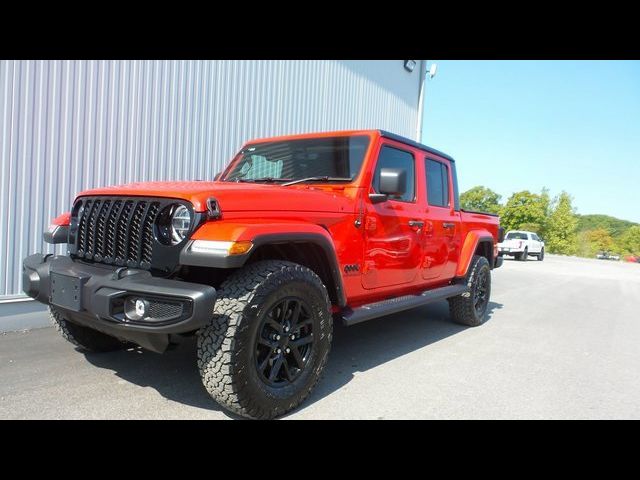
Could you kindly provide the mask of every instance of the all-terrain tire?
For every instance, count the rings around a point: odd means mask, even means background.
[[[541,251],[538,256],[538,261],[543,261],[544,259],[544,248],[542,248]]]
[[[465,293],[449,299],[449,303],[450,315],[453,321],[460,324],[473,327],[483,324],[486,320],[486,315],[490,298],[491,286],[491,272],[488,260],[484,256],[475,255],[472,260],[466,280],[469,291]],[[475,302],[476,298],[475,295],[477,290],[480,286],[480,281],[483,276],[486,276],[486,300],[481,308],[477,310]]]
[[[317,383],[326,364],[332,338],[333,321],[328,293],[320,278],[309,268],[288,261],[276,260],[266,260],[251,264],[235,272],[221,285],[211,321],[198,331],[197,349],[198,365],[202,381],[209,394],[222,406],[235,414],[254,419],[271,419],[285,414],[303,402]],[[260,378],[256,343],[261,339],[266,317],[278,303],[288,298],[298,298],[309,305],[313,342],[304,367],[295,380],[277,388]]]
[[[67,320],[58,309],[50,305],[49,310],[50,320],[61,336],[74,345],[84,350],[92,352],[107,352],[119,350],[125,348],[128,344],[116,338],[90,328],[75,324]]]

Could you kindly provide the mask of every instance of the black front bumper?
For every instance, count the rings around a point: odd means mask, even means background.
[[[212,286],[154,277],[146,270],[120,268],[96,264],[91,265],[72,260],[70,257],[35,254],[26,258],[23,263],[23,289],[27,295],[45,304],[51,305],[62,312],[63,316],[70,321],[137,344],[150,350],[161,352],[167,348],[170,335],[195,331],[210,320],[216,297],[216,291]],[[143,300],[154,315],[135,320],[125,315],[125,301],[129,298]]]

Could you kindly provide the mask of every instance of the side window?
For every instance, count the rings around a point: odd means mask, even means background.
[[[444,164],[440,162],[426,158],[425,170],[427,179],[427,188],[428,204],[432,206],[447,207],[449,206],[449,192],[450,188],[449,183],[448,167]]]
[[[379,155],[373,180],[373,187],[375,192],[379,193],[380,172],[382,168],[402,168],[406,170],[407,174],[407,189],[404,195],[392,197],[390,199],[407,202],[415,202],[415,164],[413,155],[409,152],[388,146],[383,146]]]
[[[533,234],[533,236],[532,234],[533,240],[538,241],[540,241],[539,236],[538,238],[537,234]]]

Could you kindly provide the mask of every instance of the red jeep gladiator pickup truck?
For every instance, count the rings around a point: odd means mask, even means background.
[[[305,399],[316,384],[328,359],[334,318],[349,325],[447,298],[452,320],[472,327],[484,323],[490,296],[492,269],[502,264],[496,247],[502,233],[497,216],[460,210],[455,163],[451,157],[414,141],[380,130],[295,135],[251,141],[245,145],[215,181],[153,182],[87,190],[77,196],[70,211],[54,219],[44,238],[48,243],[67,243],[67,255],[35,254],[24,259],[23,288],[28,295],[49,306],[51,319],[63,337],[81,349],[102,352],[136,345],[160,353],[182,336],[197,335],[197,362],[204,386],[214,399],[231,411],[250,418],[273,418],[292,410]]]

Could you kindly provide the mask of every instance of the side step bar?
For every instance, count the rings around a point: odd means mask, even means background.
[[[409,295],[364,305],[356,308],[352,310],[350,309],[342,313],[342,323],[346,326],[351,326],[368,320],[387,315],[410,309],[430,303],[442,300],[468,292],[469,290],[467,286],[463,284],[458,284],[454,285],[450,285],[426,291],[418,295]]]

